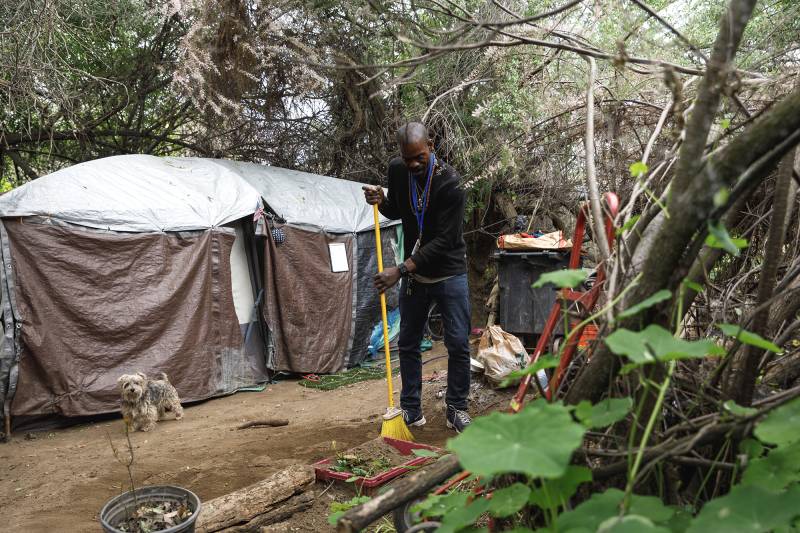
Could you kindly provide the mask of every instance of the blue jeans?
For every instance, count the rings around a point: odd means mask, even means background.
[[[460,410],[466,410],[470,384],[470,356],[469,343],[470,321],[470,303],[467,276],[462,274],[434,284],[424,284],[417,281],[411,281],[411,294],[407,294],[408,279],[404,279],[401,284],[399,304],[401,317],[401,323],[398,343],[402,386],[400,402],[402,408],[414,416],[421,413],[422,363],[420,348],[429,309],[433,302],[437,304],[444,326],[444,342],[448,352],[448,366],[446,404]]]

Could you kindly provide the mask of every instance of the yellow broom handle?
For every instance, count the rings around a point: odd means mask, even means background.
[[[394,408],[393,393],[393,388],[389,339],[387,312],[385,294],[381,291],[380,297],[382,321],[383,327],[384,347],[386,363],[386,374],[388,386],[388,404],[389,408]],[[383,272],[382,249],[379,220],[378,204],[373,204],[374,221],[378,267],[379,274]]]

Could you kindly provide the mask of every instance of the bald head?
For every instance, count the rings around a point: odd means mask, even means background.
[[[403,125],[397,130],[396,137],[399,146],[401,146],[420,142],[427,143],[429,139],[427,128],[422,123],[416,122],[410,122]]]
[[[420,177],[424,175],[428,166],[433,145],[429,137],[427,129],[424,125],[418,122],[410,122],[400,127],[397,131],[397,141],[400,149],[400,153],[403,160],[410,173],[416,177]]]

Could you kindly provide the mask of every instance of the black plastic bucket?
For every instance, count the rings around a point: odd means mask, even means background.
[[[100,520],[103,530],[108,533],[124,533],[111,524],[119,525],[129,513],[135,510],[136,502],[140,505],[145,502],[159,502],[168,501],[185,502],[192,511],[192,515],[185,521],[170,528],[159,531],[158,533],[193,533],[195,529],[195,524],[201,508],[201,502],[195,494],[184,488],[173,486],[146,486],[136,490],[136,499],[131,491],[118,496],[109,501],[102,509],[100,513]]]

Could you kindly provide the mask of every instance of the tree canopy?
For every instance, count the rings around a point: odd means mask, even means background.
[[[426,122],[439,155],[461,171],[469,197],[466,221],[472,287],[480,308],[495,279],[488,257],[498,235],[510,230],[516,215],[526,215],[529,228],[571,232],[580,201],[589,200],[595,235],[602,231],[602,191],[615,191],[621,201],[613,243],[590,249],[589,263],[605,268],[604,297],[594,318],[601,332],[591,354],[574,359],[553,405],[537,402],[521,415],[553,421],[554,441],[542,440],[538,456],[514,457],[490,447],[489,432],[508,433],[508,443],[539,437],[512,431],[503,414],[489,417],[452,445],[465,462],[506,491],[496,507],[465,507],[457,495],[448,503],[427,502],[449,531],[458,531],[486,512],[520,526],[570,530],[601,519],[607,529],[700,530],[728,527],[731,509],[741,509],[757,531],[797,526],[797,513],[776,513],[758,522],[749,502],[759,499],[782,510],[799,496],[797,468],[779,474],[781,464],[796,462],[798,439],[785,438],[800,399],[800,219],[796,147],[800,139],[800,4],[795,0],[449,0],[330,2],[211,0],[23,0],[0,5],[0,180],[5,191],[65,165],[119,153],[181,154],[249,160],[373,183],[382,181],[397,126],[411,119]],[[576,492],[588,468],[595,482],[622,486],[591,497]]]

